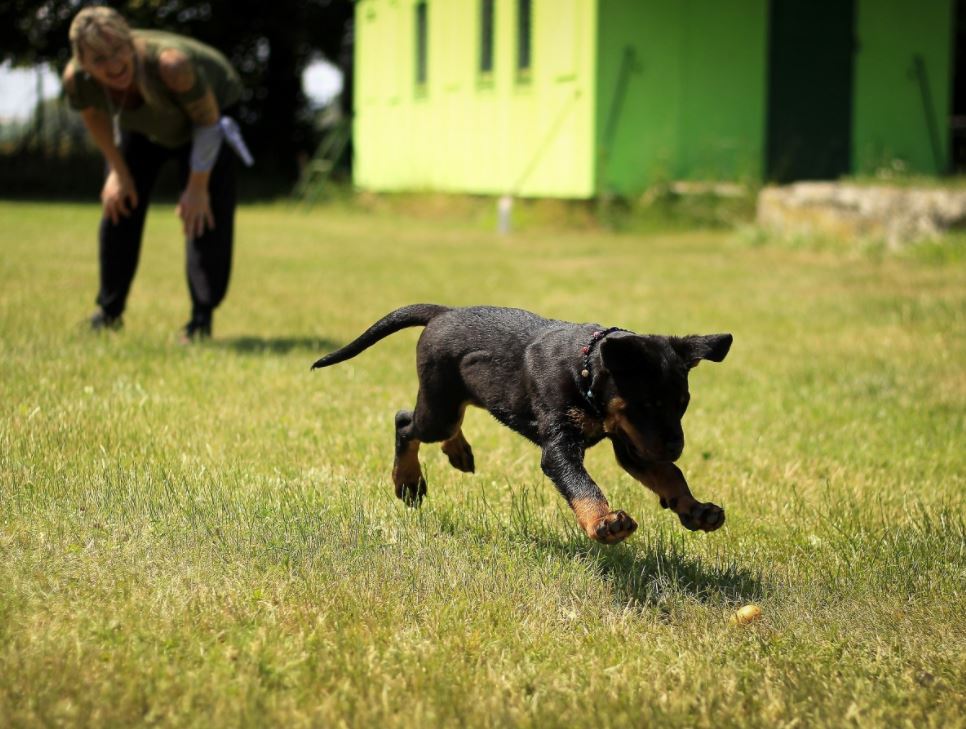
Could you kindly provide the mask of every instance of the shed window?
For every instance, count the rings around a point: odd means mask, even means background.
[[[517,71],[524,76],[531,70],[531,57],[532,53],[531,44],[532,16],[532,0],[517,0],[517,33],[518,37],[517,48]]]
[[[480,30],[480,48],[479,69],[481,74],[488,75],[493,72],[494,60],[494,0],[480,0],[481,19]]]
[[[427,82],[427,64],[428,26],[427,28],[428,14],[427,3],[424,1],[419,1],[415,6],[416,57],[415,76],[416,85],[420,87],[425,86]]]

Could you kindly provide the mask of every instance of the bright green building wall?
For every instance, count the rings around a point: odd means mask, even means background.
[[[527,80],[516,74],[516,1],[497,0],[495,11],[495,68],[491,78],[483,80],[478,73],[480,26],[479,0],[428,0],[428,83],[422,91],[415,86],[415,0],[362,0],[356,5],[355,181],[360,187],[376,190],[428,190],[558,197],[588,197],[594,194],[593,140],[595,83],[596,0],[533,0],[532,69]]]
[[[356,4],[355,183],[376,191],[425,190],[579,198],[610,193],[633,196],[656,182],[685,179],[761,180],[765,173],[770,0],[533,0],[532,71],[525,80],[516,75],[516,0],[496,0],[494,72],[488,79],[479,75],[480,0],[428,0],[428,84],[421,90],[415,84],[415,0],[361,0]],[[898,158],[913,172],[942,173],[949,158],[948,118],[950,107],[953,0],[856,0],[856,35],[852,119],[852,166],[855,173],[867,173]],[[925,60],[938,139],[938,165],[931,141],[920,85],[911,70],[916,53]]]
[[[902,160],[910,171],[931,174],[943,173],[949,158],[948,120],[951,107],[951,94],[953,7],[952,0],[859,0],[857,15],[858,48],[855,59],[855,89],[853,113],[853,166],[857,173],[871,173],[897,159]],[[925,63],[938,137],[941,162],[937,167],[920,86],[913,72],[913,59],[916,54],[921,55]]]
[[[650,0],[600,0],[598,40],[600,59],[598,71],[597,138],[598,190],[605,193],[635,194],[652,183],[674,179],[758,179],[762,173],[765,128],[767,0],[677,0],[663,3]],[[623,65],[627,74],[624,94],[620,93]]]

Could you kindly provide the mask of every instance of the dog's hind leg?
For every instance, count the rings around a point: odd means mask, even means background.
[[[396,496],[401,499],[409,506],[418,507],[427,491],[426,482],[423,476],[418,457],[420,442],[413,434],[413,411],[400,410],[395,417],[395,455],[392,473]]]
[[[462,421],[465,410],[465,404],[461,410],[455,434],[442,442],[441,449],[447,456],[451,465],[459,471],[470,473],[475,472],[475,462],[471,446],[466,440],[462,431]]]
[[[473,472],[474,464],[472,450],[462,434],[461,423],[467,402],[458,388],[431,373],[421,373],[420,389],[414,411],[399,411],[396,416],[396,445],[393,478],[397,496],[411,506],[418,506],[428,491],[418,458],[419,444],[443,441],[442,448],[449,458],[452,465],[462,471]]]

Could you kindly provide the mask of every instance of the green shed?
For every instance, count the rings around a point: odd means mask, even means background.
[[[358,187],[379,191],[425,190],[584,199],[603,193],[633,196],[655,182],[675,180],[781,181],[834,178],[899,164],[912,173],[940,174],[951,169],[954,145],[950,123],[962,102],[953,85],[965,82],[955,53],[960,0],[586,0],[359,0],[355,6],[354,179]]]

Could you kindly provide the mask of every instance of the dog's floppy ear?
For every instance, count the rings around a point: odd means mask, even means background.
[[[637,335],[610,336],[601,342],[600,349],[603,364],[611,373],[623,373],[638,372],[654,365],[653,353],[644,337]]]
[[[692,335],[672,340],[674,348],[682,359],[686,362],[689,368],[695,367],[703,359],[716,362],[721,362],[729,352],[734,337],[729,333],[702,335]]]

